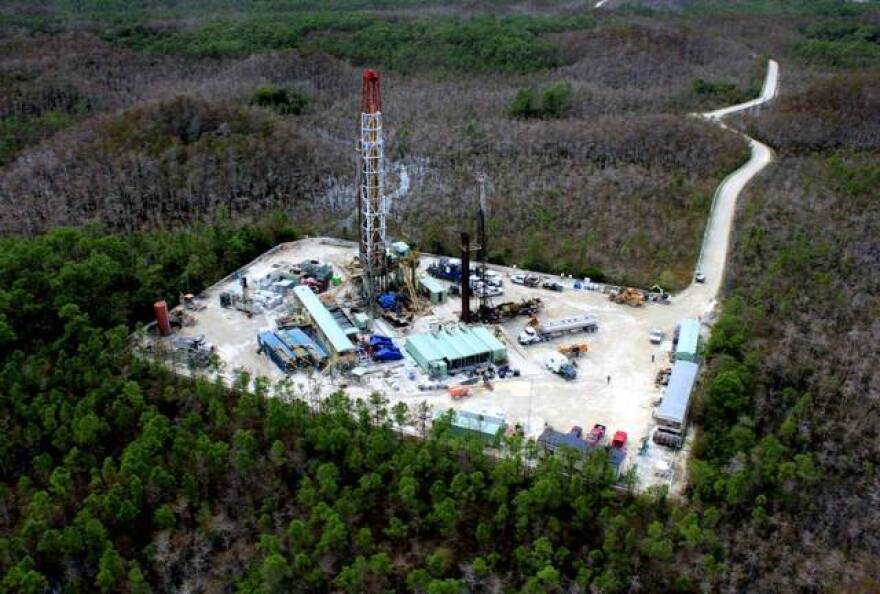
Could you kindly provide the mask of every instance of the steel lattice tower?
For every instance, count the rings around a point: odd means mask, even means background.
[[[360,230],[359,251],[360,262],[363,269],[363,295],[369,306],[373,307],[377,293],[383,289],[385,281],[386,221],[388,206],[385,190],[384,150],[383,139],[380,83],[379,72],[367,69],[363,73],[363,83],[361,108],[359,154],[358,213]]]

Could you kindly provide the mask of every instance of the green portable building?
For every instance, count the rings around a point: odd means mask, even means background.
[[[700,336],[700,324],[698,320],[694,319],[686,319],[679,324],[678,340],[675,352],[675,359],[693,362],[697,362],[698,358],[698,351]]]
[[[484,327],[454,327],[454,328],[423,334],[415,334],[408,337],[404,348],[425,372],[434,377],[443,377],[447,374],[489,363],[499,363],[507,359],[506,347]]]

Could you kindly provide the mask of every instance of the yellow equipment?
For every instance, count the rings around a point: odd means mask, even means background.
[[[643,292],[635,288],[628,287],[610,294],[610,300],[618,304],[626,304],[635,307],[643,306],[645,302],[645,297]]]
[[[581,354],[589,352],[589,344],[584,342],[582,343],[578,343],[567,345],[560,345],[557,349],[558,353],[568,356],[579,357]]]

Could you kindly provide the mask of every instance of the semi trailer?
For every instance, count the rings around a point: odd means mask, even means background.
[[[521,345],[526,345],[538,343],[550,340],[556,337],[575,332],[594,332],[598,330],[598,322],[596,317],[592,315],[581,315],[562,319],[539,322],[536,318],[532,319],[519,335],[518,340]]]

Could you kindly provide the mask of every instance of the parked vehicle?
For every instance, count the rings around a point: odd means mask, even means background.
[[[546,368],[567,380],[571,381],[575,379],[577,375],[576,369],[567,358],[557,353],[552,353],[547,356],[544,362]]]
[[[606,426],[597,423],[595,424],[586,438],[587,443],[592,446],[596,446],[600,444],[604,438],[606,431]]]
[[[557,292],[563,292],[563,287],[560,283],[553,281],[544,281],[541,286],[545,289]]]
[[[536,275],[532,274],[527,274],[520,273],[514,274],[511,278],[511,282],[533,288],[538,287],[541,281],[540,277]]]
[[[503,287],[503,281],[501,276],[497,271],[486,269],[486,284],[493,287]],[[472,269],[470,272],[470,280],[473,287],[474,282],[481,281],[479,269]]]
[[[455,400],[463,398],[469,396],[469,387],[462,385],[456,385],[448,387],[448,392],[451,398]]]
[[[649,339],[652,344],[661,344],[665,337],[665,333],[662,329],[655,328],[650,331],[649,335]]]
[[[462,273],[461,269],[461,265],[459,261],[444,257],[443,256],[427,267],[427,272],[430,276],[455,283],[460,282]]]
[[[518,340],[521,345],[533,344],[546,341],[565,334],[576,332],[594,332],[598,330],[598,323],[596,317],[591,315],[581,315],[568,318],[540,322],[534,317],[520,334]]]
[[[696,272],[695,277],[695,281],[698,283],[704,283],[706,279],[704,271],[702,269],[698,269]]]
[[[583,435],[583,430],[580,426],[576,425],[574,425],[569,432],[572,436],[573,435],[579,439],[582,439]]]
[[[620,449],[624,448],[627,440],[627,433],[623,431],[617,430],[614,435],[611,442],[611,447]]]
[[[499,287],[490,285],[488,286],[483,286],[480,282],[478,286],[474,287],[474,295],[478,297],[495,297],[503,295],[503,290]]]

